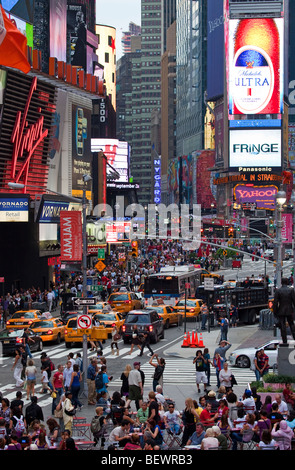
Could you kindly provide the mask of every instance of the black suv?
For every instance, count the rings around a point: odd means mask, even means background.
[[[123,340],[125,344],[131,341],[132,337],[132,332],[134,328],[134,325],[136,325],[140,335],[141,334],[148,330],[151,334],[151,342],[156,343],[159,338],[164,338],[164,325],[163,321],[155,310],[151,308],[147,308],[140,310],[133,310],[127,313],[124,324],[122,328]]]

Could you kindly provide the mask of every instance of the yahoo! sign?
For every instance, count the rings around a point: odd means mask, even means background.
[[[279,189],[275,186],[255,186],[237,185],[234,189],[234,198],[242,204],[247,203],[255,203],[258,210],[259,209],[267,209],[274,210],[275,206],[277,190]]]

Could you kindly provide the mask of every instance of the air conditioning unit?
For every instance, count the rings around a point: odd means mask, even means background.
[[[261,218],[265,218],[266,216],[266,210],[265,210],[259,209],[261,210],[255,210],[255,216]]]

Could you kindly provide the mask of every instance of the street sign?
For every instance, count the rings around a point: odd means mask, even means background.
[[[85,330],[91,328],[92,320],[92,316],[87,314],[82,314],[77,316],[77,328],[79,328]]]
[[[204,278],[204,290],[213,290],[214,292],[214,279],[212,278]]]
[[[72,299],[74,300],[73,301],[74,305],[95,305],[96,303],[96,299],[94,298],[86,298],[76,297]]]
[[[97,256],[98,260],[104,260],[105,258],[105,250],[103,248],[99,248],[101,249],[98,249]]]
[[[95,266],[96,269],[101,272],[102,271],[106,268],[106,266],[101,260],[97,262]]]

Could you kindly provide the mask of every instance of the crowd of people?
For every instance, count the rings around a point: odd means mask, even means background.
[[[22,363],[22,384],[11,402],[2,395],[0,409],[0,450],[79,450],[75,436],[75,418],[84,405],[94,410],[90,428],[94,448],[112,450],[119,448],[127,450],[167,450],[173,442],[173,449],[236,450],[251,443],[256,449],[292,449],[295,425],[295,393],[290,384],[286,384],[283,393],[277,393],[262,400],[255,388],[246,389],[242,397],[238,397],[234,391],[234,378],[226,359],[226,353],[232,345],[223,339],[211,359],[208,349],[198,350],[192,363],[195,368],[198,399],[184,398],[183,409],[177,409],[174,397],[166,397],[163,392],[163,380],[166,363],[154,353],[148,363],[154,368],[152,388],[146,388],[144,372],[139,361],[126,365],[120,377],[121,383],[120,391],[109,392],[112,378],[108,369],[107,360],[100,351],[90,359],[87,370],[83,370],[83,361],[80,353],[69,353],[65,364],[54,365],[47,353],[42,352],[40,358],[40,371],[38,374],[36,363],[30,358]],[[43,393],[50,393],[52,400],[51,414],[46,418],[35,394],[36,379],[40,373]],[[84,371],[87,384],[87,404],[80,398],[82,375]],[[254,362],[260,368],[267,363],[267,356],[260,350]],[[211,366],[215,369],[218,380],[216,392],[210,384]],[[26,386],[27,395],[23,398],[21,389]],[[24,347],[20,354],[27,358]]]

